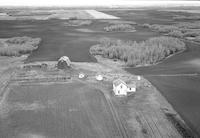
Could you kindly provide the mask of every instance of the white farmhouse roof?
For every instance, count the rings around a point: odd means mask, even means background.
[[[113,82],[114,87],[115,86],[117,86],[121,84],[127,85],[126,84],[123,80],[119,79],[115,80]]]

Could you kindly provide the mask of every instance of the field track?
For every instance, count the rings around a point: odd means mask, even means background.
[[[121,134],[123,137],[124,138],[128,138],[129,137],[126,131],[126,129],[118,115],[118,114],[115,108],[112,103],[112,102],[109,98],[108,96],[104,95],[106,99],[112,113],[113,119],[114,117],[115,122],[119,129]]]
[[[106,95],[104,91],[103,93],[108,104],[110,108],[110,110],[112,113],[113,118],[115,121],[116,125],[117,125],[120,132],[123,137],[124,138],[128,138],[129,137],[125,127],[120,118],[119,117],[119,116],[110,98],[107,93]]]

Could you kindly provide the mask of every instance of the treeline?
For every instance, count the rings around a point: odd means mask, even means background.
[[[41,39],[39,38],[34,38],[23,36],[25,37],[15,37],[7,39],[1,39],[0,42],[0,56],[19,56],[23,54],[27,54],[38,48],[38,46],[41,41]]]
[[[174,17],[173,18],[173,19],[178,20],[199,20],[200,18],[200,16],[198,15],[194,15],[186,16],[182,15],[178,15]]]
[[[143,24],[142,26],[146,28],[150,28],[152,30],[162,33],[168,33],[174,30],[179,30],[179,28],[177,26],[173,25],[166,25],[152,24],[153,25],[147,24]]]
[[[131,32],[129,31],[134,32],[136,31],[134,26],[133,26],[129,24],[114,24],[104,27],[104,30],[108,32]]]
[[[166,35],[175,37],[180,38],[191,39],[192,37],[192,40],[196,41],[200,41],[199,37],[200,35],[200,22],[198,21],[196,22],[185,22],[179,23],[172,25],[167,25],[151,24],[153,25],[148,24],[144,24],[141,26],[148,28],[157,32],[162,33]]]
[[[139,43],[135,41],[125,41],[112,39],[106,38],[102,39],[99,44],[95,45],[90,48],[90,53],[94,55],[100,55],[106,58],[114,59],[118,59],[123,61],[129,66],[145,65],[150,64],[154,64],[160,61],[161,61],[170,55],[185,49],[185,43],[176,38],[170,37],[154,37],[156,38],[151,38],[145,41],[139,42]]]

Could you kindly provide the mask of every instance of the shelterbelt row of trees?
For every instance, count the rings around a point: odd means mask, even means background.
[[[28,54],[34,50],[36,50],[37,49],[39,44],[41,41],[41,39],[39,38],[33,38],[25,36],[23,37],[16,37],[5,39],[0,39],[0,56],[19,56],[23,54]]]
[[[133,26],[129,24],[114,24],[104,27],[104,30],[107,32],[122,32],[120,31],[125,32],[135,32],[136,31],[134,26]]]
[[[177,38],[163,36],[161,37],[157,37],[151,38],[145,41],[140,42],[132,41],[126,41],[118,40],[114,39],[104,38],[100,40],[99,44],[95,45],[90,48],[90,53],[93,55],[100,55],[106,58],[113,59],[118,59],[123,61],[129,66],[136,66],[140,65],[142,66],[147,65],[154,64],[160,61],[161,61],[170,55],[185,49],[185,43],[180,40]]]
[[[165,34],[169,36],[180,38],[191,39],[194,41],[200,42],[200,22],[198,21],[194,21],[196,22],[183,22],[171,25],[167,25],[153,24],[152,25],[148,24],[144,24],[141,26],[148,28],[157,32]]]

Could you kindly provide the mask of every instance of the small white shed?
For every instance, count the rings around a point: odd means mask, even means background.
[[[77,76],[81,79],[85,77],[85,74],[83,73],[79,73],[79,76]]]
[[[136,92],[136,85],[133,83],[129,84],[127,84],[127,92]]]
[[[99,74],[98,74],[95,76],[96,80],[101,81],[103,80],[103,76]]]
[[[137,76],[137,80],[141,80],[141,76]]]

